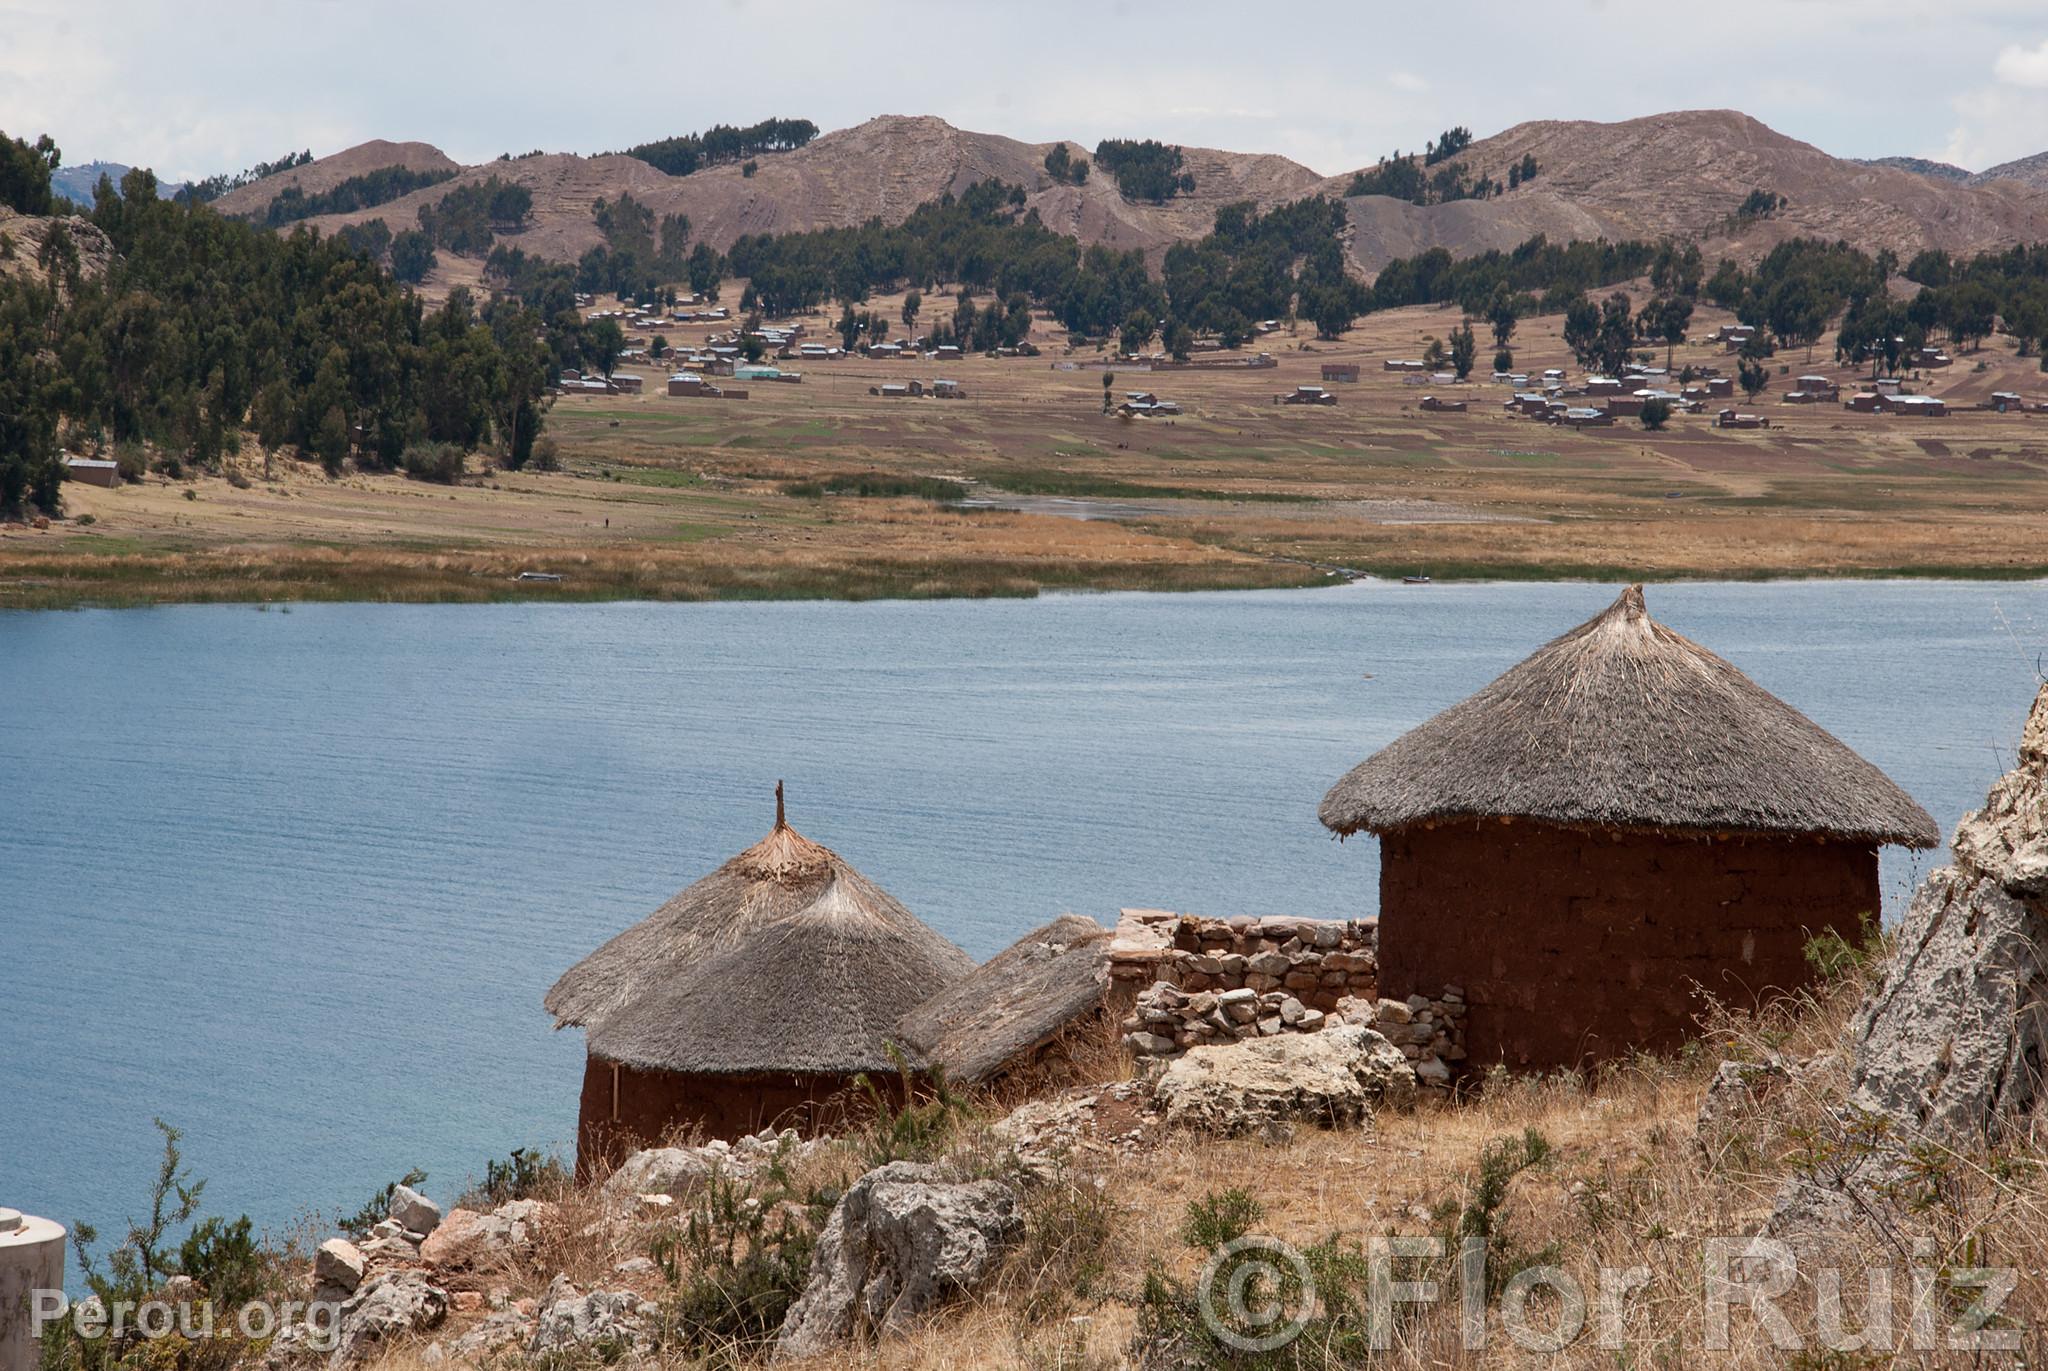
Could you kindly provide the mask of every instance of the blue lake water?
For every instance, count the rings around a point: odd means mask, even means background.
[[[1362,585],[1309,591],[859,604],[196,607],[0,616],[0,1205],[111,1227],[141,1206],[155,1148],[153,1114],[181,1126],[211,1212],[248,1213],[275,1230],[309,1209],[332,1213],[417,1164],[444,1203],[491,1155],[573,1140],[582,1036],[551,1031],[540,995],[568,964],[767,831],[775,779],[788,780],[792,823],[841,852],[979,958],[1066,909],[1110,920],[1120,905],[1344,917],[1374,910],[1374,844],[1333,842],[1314,820],[1323,790],[1354,762],[1612,601],[1616,588],[1586,584]],[[1652,586],[1651,612],[1724,655],[1885,768],[1949,828],[2010,760],[2048,638],[2048,584],[1850,583]],[[1892,855],[1885,872],[1893,912],[1928,859]]]

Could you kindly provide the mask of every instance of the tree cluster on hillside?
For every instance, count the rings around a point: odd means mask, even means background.
[[[1170,247],[1162,263],[1169,324],[1180,323],[1199,333],[1214,333],[1229,347],[1250,336],[1256,321],[1294,315],[1312,320],[1321,337],[1334,337],[1370,306],[1367,287],[1345,274],[1342,238],[1347,213],[1340,201],[1314,197],[1282,205],[1262,215],[1247,201],[1219,208],[1212,232],[1198,242]]]
[[[393,164],[348,178],[326,191],[309,194],[296,186],[283,188],[263,212],[264,222],[275,228],[304,219],[329,214],[348,213],[386,203],[407,194],[452,179],[457,173],[452,169],[415,170]]]
[[[771,118],[749,126],[716,125],[706,131],[667,138],[625,149],[624,155],[637,158],[672,176],[686,176],[704,167],[745,160],[763,153],[776,153],[802,148],[818,136],[818,128],[811,120]]]
[[[492,175],[485,180],[456,187],[434,203],[422,206],[418,213],[419,230],[426,235],[432,246],[465,256],[481,256],[489,253],[498,232],[516,231],[531,213],[532,197],[528,188]]]
[[[210,203],[229,192],[270,176],[308,164],[314,160],[310,149],[284,155],[272,161],[260,162],[242,172],[234,174],[221,173],[182,186],[174,198],[182,202],[197,203]]]
[[[47,134],[41,135],[34,144],[0,133],[0,205],[28,215],[48,215],[53,211],[52,174],[60,164],[61,152]]]
[[[668,214],[657,219],[653,210],[624,192],[615,200],[598,199],[593,206],[593,216],[606,244],[588,250],[579,261],[576,274],[577,289],[593,293],[610,292],[627,299],[653,296],[657,291],[683,279],[689,270],[686,256],[691,225],[686,215]]]
[[[1410,258],[1396,258],[1380,269],[1371,294],[1375,310],[1406,305],[1455,302],[1473,316],[1486,315],[1498,292],[1505,287],[1511,296],[1528,296],[1524,314],[1540,309],[1555,313],[1572,296],[1642,275],[1658,257],[1660,245],[1637,240],[1583,240],[1556,245],[1539,233],[1506,253],[1495,249],[1459,260],[1440,246]],[[1540,302],[1532,293],[1542,291]]]
[[[1167,145],[1154,140],[1105,139],[1099,142],[1095,152],[1095,163],[1113,176],[1123,199],[1163,203],[1175,195],[1192,193],[1196,186],[1194,175],[1184,170],[1183,150],[1179,146]]]
[[[1437,139],[1428,141],[1424,156],[1424,166],[1432,166],[1452,158],[1469,146],[1474,139],[1469,127],[1459,125],[1447,130]]]
[[[285,237],[219,214],[203,204],[162,200],[152,174],[137,170],[116,187],[102,179],[90,217],[115,248],[106,273],[86,279],[73,260],[45,284],[14,276],[0,282],[0,506],[57,508],[59,439],[86,448],[153,442],[171,473],[213,466],[252,427],[265,447],[298,449],[336,470],[351,455],[364,465],[394,467],[414,444],[444,442],[469,450],[494,442],[510,466],[524,463],[541,426],[551,363],[542,320],[515,302],[478,308],[464,290],[433,312],[354,247],[300,230]]]
[[[1079,186],[1086,182],[1091,166],[1085,159],[1073,157],[1064,143],[1058,143],[1046,156],[1043,164],[1049,176],[1058,183]]]

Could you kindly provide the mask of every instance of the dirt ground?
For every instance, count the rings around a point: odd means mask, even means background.
[[[1777,402],[1793,376],[1817,371],[1855,382],[1825,355],[1784,354],[1756,410],[1770,429],[1717,430],[1710,415],[1679,415],[1656,434],[1627,419],[1608,430],[1567,431],[1504,413],[1505,384],[1417,385],[1381,367],[1457,327],[1457,311],[1422,307],[1370,315],[1337,344],[1283,328],[1244,349],[1271,353],[1276,367],[1151,371],[1112,364],[1111,396],[1144,389],[1182,406],[1181,417],[1124,419],[1102,413],[1105,353],[1069,350],[1055,324],[1038,323],[1039,358],[792,361],[802,383],[749,382],[746,401],[668,398],[665,365],[629,362],[648,394],[558,400],[547,422],[563,461],[560,473],[474,473],[456,489],[374,474],[328,479],[316,468],[246,448],[236,464],[246,488],[219,477],[117,488],[66,486],[66,521],[0,530],[0,606],[174,599],[1016,594],[1051,586],[1184,588],[1309,583],[1343,571],[1451,576],[1728,577],[1891,574],[2038,575],[2047,570],[2048,414],[2006,416],[1963,408],[1999,389],[2048,397],[2048,378],[2002,339],[1913,385],[1959,405],[1946,419],[1918,420]],[[944,477],[970,484],[969,507],[949,509],[920,499],[790,495],[786,484],[851,473]],[[1518,371],[1571,366],[1553,318],[1524,319],[1513,342]],[[1275,396],[1320,379],[1326,362],[1357,362],[1358,383],[1330,383],[1335,407],[1280,406]],[[1707,336],[1726,316],[1702,307],[1674,365],[1734,365]],[[884,398],[869,392],[887,380],[958,380],[966,399]],[[1420,410],[1432,392],[1467,400],[1464,414]],[[927,298],[921,326],[952,313],[953,298]],[[834,339],[823,312],[808,320],[814,338]],[[563,575],[562,582],[518,582],[521,570]],[[706,330],[695,325],[667,336],[692,343]],[[900,298],[870,302],[896,320]],[[1494,352],[1481,322],[1481,370]]]

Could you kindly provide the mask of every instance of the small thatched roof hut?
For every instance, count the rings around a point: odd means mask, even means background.
[[[1320,805],[1320,820],[1340,836],[1367,830],[1382,836],[1380,960],[1383,994],[1439,994],[1448,983],[1471,993],[1471,1054],[1521,1065],[1552,1065],[1669,1043],[1688,1029],[1697,1010],[1689,992],[1695,981],[1717,994],[1749,996],[1805,981],[1805,939],[1828,928],[1855,937],[1861,917],[1879,912],[1876,848],[1888,843],[1931,847],[1940,837],[1931,817],[1881,771],[1720,657],[1649,618],[1640,586],[1627,589],[1606,611],[1551,642],[1476,694],[1405,734],[1337,781]]]
[[[957,1085],[996,1089],[1009,1085],[1031,1087],[1060,1081],[1071,1065],[1076,1035],[1083,1035],[1105,1015],[1112,933],[1090,918],[1067,914],[1023,936],[1015,944],[905,1015],[898,1026],[899,1040]]]
[[[970,957],[830,850],[788,827],[778,784],[776,825],[770,834],[580,961],[556,982],[543,1001],[559,1027],[584,1026],[588,1052],[578,1156],[650,1140],[678,1125],[695,1124],[713,1136],[732,1136],[784,1118],[803,1127],[826,1123],[819,1111],[859,1073],[894,1073],[888,1046],[901,1015],[974,968]]]

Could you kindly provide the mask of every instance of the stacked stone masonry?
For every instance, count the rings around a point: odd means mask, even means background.
[[[1155,910],[1125,910],[1110,955],[1110,971],[1123,1013],[1124,1044],[1143,1062],[1160,1063],[1196,1046],[1292,1032],[1316,1032],[1331,1020],[1375,1027],[1407,1055],[1425,1084],[1447,1084],[1464,1058],[1464,991],[1453,985],[1434,998],[1418,994],[1401,1001],[1379,999],[1375,924],[1371,921],[1331,921],[1280,917],[1215,919]]]

